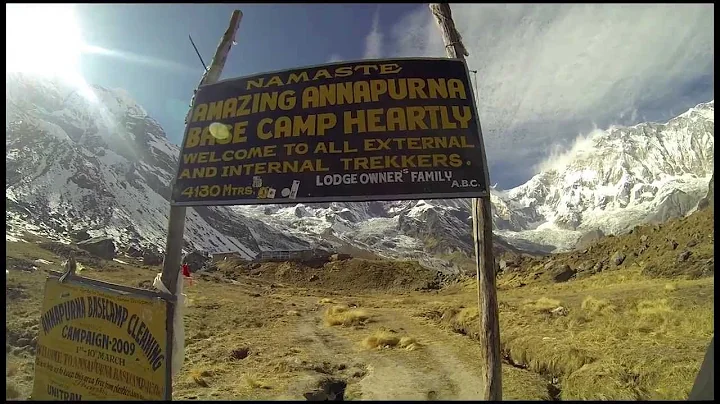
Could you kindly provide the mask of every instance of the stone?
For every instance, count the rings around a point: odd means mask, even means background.
[[[70,233],[70,237],[73,241],[78,242],[87,240],[91,238],[90,234],[85,230],[80,230]]]
[[[348,260],[352,258],[353,257],[349,254],[337,253],[336,254],[332,254],[330,257],[330,260],[331,262]]]
[[[687,250],[679,254],[678,258],[678,262],[682,262],[687,261],[687,260],[692,254],[692,252]]]
[[[553,280],[556,282],[565,282],[569,280],[576,274],[576,270],[572,269],[567,265],[561,265],[553,271]]]
[[[143,251],[140,249],[134,246],[128,246],[125,251],[125,254],[130,257],[135,258],[139,258],[143,257]]]
[[[605,262],[603,261],[599,261],[594,265],[592,269],[592,273],[597,273],[602,272],[605,268]]]
[[[211,257],[207,253],[200,251],[194,251],[187,254],[183,257],[182,263],[187,264],[189,268],[191,273],[194,273],[201,270],[205,265],[211,261]]]
[[[711,258],[706,261],[703,266],[701,271],[701,275],[703,276],[707,276],[713,274],[714,274],[714,260]]]
[[[95,256],[107,260],[111,260],[116,257],[117,251],[114,240],[108,237],[97,237],[86,240],[77,243],[77,246]]]
[[[31,341],[30,339],[26,338],[22,337],[24,338],[19,338],[16,343],[16,346],[20,347],[24,347],[30,345]]]
[[[613,254],[611,258],[611,262],[616,266],[620,266],[624,262],[626,258],[625,254],[619,251],[618,251]]]
[[[566,308],[562,306],[560,306],[550,311],[551,314],[557,316],[567,316],[569,312],[570,311]]]
[[[164,255],[154,250],[150,249],[146,249],[142,254],[143,264],[153,266],[162,265],[164,260]]]

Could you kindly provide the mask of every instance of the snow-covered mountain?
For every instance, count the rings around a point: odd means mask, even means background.
[[[111,235],[120,245],[149,244],[162,248],[167,224],[169,186],[180,150],[168,141],[161,126],[123,91],[92,87],[91,91],[79,91],[57,81],[41,80],[17,74],[6,75],[6,233],[24,229],[61,238],[81,229],[93,235]],[[492,190],[493,216],[497,248],[548,251],[571,248],[583,233],[600,228],[605,234],[621,232],[645,221],[659,221],[689,212],[706,193],[714,162],[714,101],[696,107],[664,124],[646,123],[631,127],[598,131],[580,142],[525,184],[507,191]],[[214,252],[237,251],[250,257],[263,249],[294,249],[320,244],[347,244],[390,257],[418,258],[429,264],[438,264],[437,257],[457,251],[472,252],[469,200],[426,200],[412,201],[218,207],[188,209],[186,232],[187,248]]]
[[[86,230],[91,235],[111,235],[119,245],[152,245],[163,248],[167,225],[169,185],[176,168],[179,148],[169,142],[159,124],[153,119],[123,91],[93,87],[84,91],[75,89],[57,80],[30,78],[19,73],[6,76],[6,208],[7,230],[30,230],[62,239],[73,231]],[[309,239],[285,235],[257,220],[244,217],[224,207],[188,209],[186,225],[187,248],[211,251],[236,251],[251,257],[264,248],[301,248],[309,245]]]
[[[661,221],[688,214],[707,192],[714,165],[714,101],[697,106],[664,124],[644,123],[631,127],[614,127],[604,131],[595,131],[589,136],[577,141],[572,149],[551,159],[541,172],[522,185],[507,191],[493,190],[491,197],[493,208],[493,225],[499,243],[525,250],[548,252],[573,248],[582,234],[599,229],[605,234],[622,233],[641,223]],[[419,249],[434,253],[449,253],[455,250],[472,251],[470,234],[471,224],[468,200],[416,201],[357,203],[336,203],[312,206],[244,206],[233,208],[242,214],[260,219],[293,234],[328,233],[373,250],[396,256],[409,256]]]
[[[498,226],[498,233],[509,238],[551,244],[561,248],[570,248],[582,234],[597,228],[607,234],[622,233],[641,223],[666,221],[670,218],[684,215],[691,211],[708,191],[708,185],[714,169],[714,100],[697,106],[665,123],[644,123],[630,127],[614,127],[604,131],[596,131],[586,138],[578,140],[570,151],[550,161],[542,171],[524,184],[501,194],[495,207],[503,206],[505,221]]]

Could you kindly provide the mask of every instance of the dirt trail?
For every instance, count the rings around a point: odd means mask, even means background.
[[[464,341],[461,336],[452,335],[427,325],[422,325],[417,319],[406,317],[401,310],[377,310],[387,322],[402,333],[415,338],[424,346],[419,350],[410,352],[399,350],[393,352],[398,358],[389,359],[384,352],[370,352],[369,355],[378,359],[376,369],[360,383],[368,399],[401,399],[476,400],[480,398],[481,373],[473,359],[477,357],[470,354],[474,347],[471,341]]]
[[[408,316],[400,310],[388,309],[373,309],[374,321],[364,329],[340,328],[329,328],[322,323],[320,311],[313,320],[299,323],[295,337],[308,341],[307,348],[315,351],[318,357],[324,357],[335,362],[350,363],[357,367],[362,366],[367,373],[358,381],[349,380],[348,395],[354,399],[370,400],[477,400],[480,396],[480,372],[477,359],[480,352],[471,341],[424,324],[420,320]],[[401,335],[413,336],[422,344],[422,348],[412,351],[397,348],[377,350],[370,350],[361,346],[362,339],[381,326],[395,330]]]

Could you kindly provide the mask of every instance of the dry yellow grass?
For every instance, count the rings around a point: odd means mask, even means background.
[[[363,338],[362,345],[366,348],[370,349],[393,348],[397,347],[405,349],[410,351],[415,350],[421,347],[421,345],[415,338],[407,336],[400,337],[395,333],[381,329],[382,330],[377,330],[372,334],[364,339]]]
[[[665,290],[671,292],[677,290],[677,286],[675,284],[671,283],[666,283],[664,287]]]
[[[591,296],[587,296],[582,302],[581,309],[589,313],[605,313],[614,312],[615,308],[608,300],[604,299],[597,299]]]
[[[416,343],[416,341],[414,338],[410,337],[402,337],[397,345],[401,347],[401,348],[405,348],[411,345]]]
[[[262,381],[255,377],[250,375],[246,375],[244,379],[246,383],[250,388],[255,389],[272,389],[271,385]]]
[[[395,334],[388,331],[378,330],[371,335],[367,337],[362,341],[362,345],[367,348],[371,349],[375,349],[388,347],[389,348],[397,346],[400,342],[400,337]]]
[[[503,291],[499,294],[502,350],[515,362],[543,375],[560,378],[561,398],[565,400],[686,400],[714,329],[713,278],[674,281],[675,290],[665,289],[666,280],[637,276],[636,271],[630,270],[623,277],[617,271],[599,274],[592,278],[575,281],[579,285],[559,284],[538,284],[519,289]],[[476,308],[457,308],[460,303],[473,307],[475,296],[469,292],[456,300],[455,308],[443,302],[427,303],[423,314],[459,332],[477,339],[479,327]],[[549,317],[542,313],[561,305],[569,310],[565,315]],[[526,299],[531,295],[548,296],[535,300]]]
[[[471,324],[476,323],[478,316],[478,312],[477,308],[473,307],[474,308],[462,308],[456,315],[456,319],[463,324]]]
[[[192,380],[198,385],[202,387],[209,387],[209,385],[201,373],[192,373],[191,376]]]
[[[327,326],[335,326],[340,325],[345,326],[362,325],[370,319],[370,315],[366,311],[345,306],[335,305],[337,306],[332,306],[326,310],[323,317],[324,321]]]
[[[332,299],[328,298],[323,298],[319,300],[319,304],[333,304],[335,303]]]
[[[342,305],[336,305],[330,307],[326,310],[326,314],[331,315],[335,315],[347,312],[350,308],[348,306]]]
[[[669,304],[668,299],[662,298],[663,299],[643,300],[637,303],[637,310],[639,314],[644,315],[648,315],[652,316],[657,315],[662,315],[670,313],[673,311]]]
[[[420,343],[416,341],[416,339],[412,337],[406,337],[401,337],[399,343],[398,342],[398,347],[403,348],[410,351],[415,350],[421,347]]]
[[[560,300],[545,297],[541,297],[535,301],[526,302],[525,306],[536,311],[544,312],[548,312],[561,306],[562,304]]]

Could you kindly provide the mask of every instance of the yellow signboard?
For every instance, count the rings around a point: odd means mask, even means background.
[[[69,401],[92,400],[168,400],[168,367],[170,355],[168,351],[167,312],[167,303],[159,297],[132,295],[118,291],[74,282],[61,283],[58,279],[49,278],[46,283],[36,352],[35,375],[32,400],[56,400]]]

